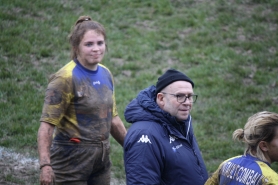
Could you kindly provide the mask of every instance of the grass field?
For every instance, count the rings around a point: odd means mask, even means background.
[[[236,128],[243,127],[248,117],[257,112],[265,110],[278,113],[278,0],[143,0],[119,0],[115,1],[101,0],[88,1],[84,0],[52,0],[44,1],[0,0],[0,112],[0,147],[4,147],[27,156],[37,158],[37,147],[36,138],[45,90],[49,76],[70,61],[70,48],[67,38],[72,25],[80,15],[89,15],[104,25],[107,31],[109,51],[105,57],[104,64],[111,70],[114,75],[116,86],[116,96],[119,113],[124,122],[123,112],[126,106],[137,94],[140,90],[156,83],[157,78],[168,68],[175,68],[184,72],[193,80],[196,86],[194,90],[199,97],[192,111],[194,129],[209,173],[213,172],[223,160],[232,156],[242,154],[244,148],[242,144],[232,141],[231,135]],[[113,172],[117,178],[125,179],[122,148],[111,137],[112,149]],[[19,184],[28,184],[12,173],[1,176],[0,182],[11,182]],[[278,168],[277,162],[272,168],[277,172]],[[125,122],[127,128],[131,125]]]

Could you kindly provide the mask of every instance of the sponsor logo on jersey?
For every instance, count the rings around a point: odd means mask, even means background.
[[[94,80],[93,85],[99,84],[97,85],[100,85],[100,81],[95,81]]]
[[[184,145],[180,144],[176,146],[171,147],[173,148],[171,149],[175,152],[177,152],[175,151]]]

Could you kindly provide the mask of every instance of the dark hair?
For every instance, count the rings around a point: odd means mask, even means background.
[[[264,155],[259,146],[259,141],[271,142],[275,136],[277,128],[278,128],[278,114],[276,113],[264,111],[263,112],[259,112],[248,118],[248,120],[244,127],[244,129],[241,128],[234,131],[233,135],[233,139],[236,140],[242,141],[242,142],[246,143],[246,148],[244,154],[249,154],[260,159],[264,161],[267,161]]]
[[[106,33],[104,28],[99,22],[95,21],[92,20],[90,16],[80,16],[73,26],[70,34],[69,35],[69,41],[71,45],[71,59],[76,59],[77,57],[77,49],[80,43],[83,38],[84,34],[89,30],[94,30],[98,33],[102,34],[104,37],[105,42],[106,40]],[[105,44],[106,46],[106,41]],[[106,47],[107,49],[107,46]]]

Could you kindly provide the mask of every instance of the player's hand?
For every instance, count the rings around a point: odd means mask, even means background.
[[[55,176],[53,170],[51,166],[45,166],[41,169],[40,176],[40,185],[54,185],[55,183]]]

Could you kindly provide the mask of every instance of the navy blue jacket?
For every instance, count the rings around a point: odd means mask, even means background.
[[[191,115],[184,122],[183,134],[173,125],[177,125],[176,119],[168,113],[159,108],[156,102],[155,86],[151,86],[146,89],[141,91],[136,98],[132,100],[125,110],[125,118],[127,122],[132,123],[131,127],[128,130],[124,143],[124,159],[127,185],[134,185],[138,184],[143,185],[204,185],[208,177],[207,171],[203,160],[195,137],[193,133],[193,129],[191,123]]]

